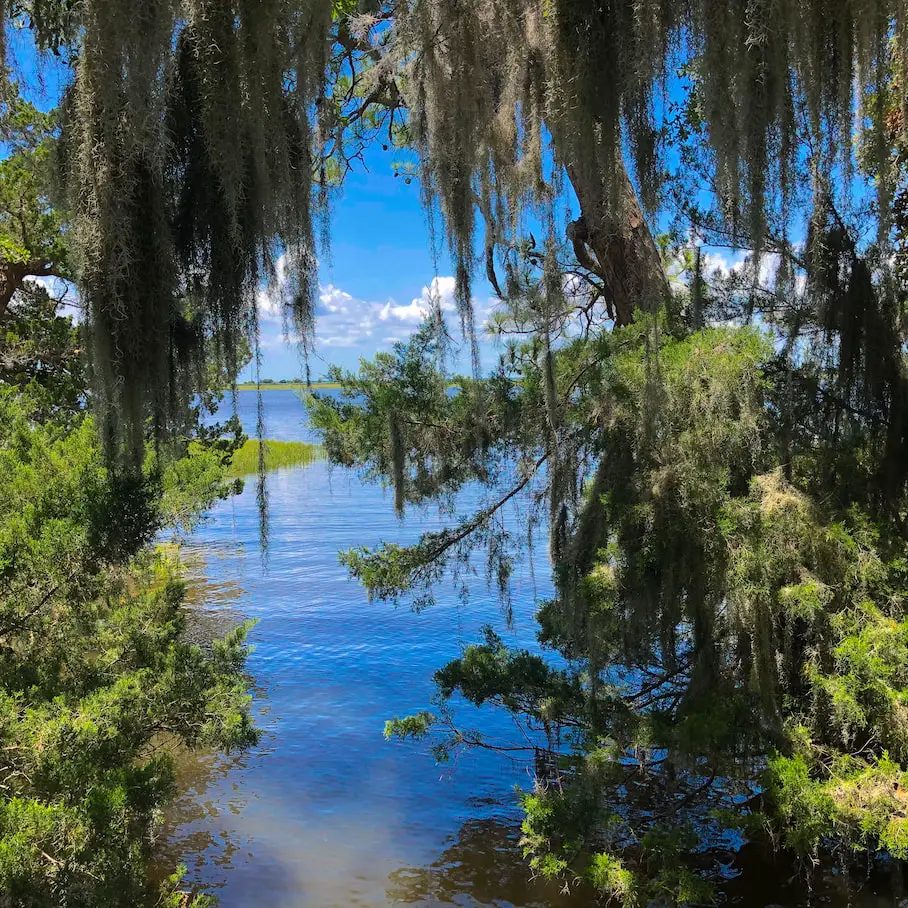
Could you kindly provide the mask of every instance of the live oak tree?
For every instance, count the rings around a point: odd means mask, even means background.
[[[34,278],[72,278],[62,219],[49,199],[51,160],[55,117],[42,113],[20,96],[16,85],[5,84],[0,95],[0,139],[6,151],[0,165],[0,323],[4,317],[14,295],[35,286]]]
[[[0,115],[7,156],[0,164],[0,269],[17,274],[0,314],[0,905],[18,906],[206,905],[211,899],[181,891],[180,872],[159,884],[149,878],[149,867],[164,808],[174,791],[174,748],[231,749],[255,742],[245,675],[245,625],[203,649],[186,641],[190,616],[184,606],[180,562],[150,546],[158,531],[190,525],[215,501],[236,491],[224,468],[237,441],[222,437],[222,428],[198,426],[199,409],[214,402],[206,384],[197,384],[199,405],[182,413],[166,445],[148,446],[140,473],[120,471],[105,461],[99,434],[86,408],[90,394],[80,326],[60,311],[61,299],[33,278],[70,276],[65,220],[51,204],[55,120],[13,94]],[[218,389],[224,386],[213,361],[206,372]]]
[[[491,377],[457,378],[458,394],[449,395],[439,314],[411,343],[341,378],[348,395],[314,407],[331,457],[391,482],[397,507],[451,497],[469,481],[486,489],[481,509],[409,547],[346,552],[346,564],[377,597],[414,594],[423,605],[447,566],[463,565],[480,545],[504,594],[518,549],[544,521],[557,580],[557,597],[540,609],[541,641],[562,656],[560,667],[487,638],[439,673],[443,748],[472,743],[443,704],[453,693],[502,706],[541,732],[538,790],[526,799],[525,846],[540,872],[588,877],[605,893],[633,902],[655,897],[702,901],[732,824],[808,855],[830,846],[846,860],[863,848],[905,857],[905,651],[906,391],[903,259],[906,5],[898,0],[620,0],[400,0],[396,2],[165,0],[136,7],[125,0],[5,4],[6,11],[73,67],[61,128],[61,156],[80,291],[88,308],[96,402],[111,452],[141,460],[146,417],[166,435],[178,366],[215,330],[229,364],[239,336],[256,334],[255,292],[284,254],[295,277],[286,288],[286,318],[310,338],[315,284],[314,228],[328,189],[371,141],[400,146],[440,223],[455,266],[462,333],[475,351],[472,297],[477,262],[502,305],[492,324],[507,344]],[[750,251],[749,262],[720,277],[709,268],[708,252],[723,245]],[[501,520],[517,496],[527,497],[530,535],[516,537]],[[433,719],[426,713],[391,726],[404,735],[425,733]]]
[[[891,194],[884,110],[889,94],[900,105],[905,90],[891,81],[892,37],[906,26],[903,5],[895,0],[868,0],[862,4],[669,0],[629,0],[613,4],[520,0],[387,2],[163,0],[136,9],[124,0],[27,2],[4,2],[8,21],[30,25],[37,43],[70,61],[73,76],[62,134],[80,286],[90,314],[99,407],[138,452],[137,428],[146,415],[165,425],[173,363],[184,350],[176,341],[185,294],[199,296],[199,322],[225,328],[224,356],[231,358],[231,336],[254,329],[256,288],[271,273],[277,253],[290,257],[287,315],[308,337],[314,288],[313,214],[323,193],[312,188],[330,177],[321,155],[356,153],[346,141],[372,135],[361,123],[403,116],[408,140],[419,151],[425,192],[438,199],[457,266],[461,316],[469,328],[475,213],[482,212],[487,261],[515,243],[527,205],[547,208],[568,181],[580,210],[567,232],[580,264],[591,266],[617,324],[627,324],[636,307],[665,295],[665,277],[628,173],[631,169],[650,212],[661,202],[660,120],[679,67],[697,100],[723,214],[746,225],[759,247],[774,216],[784,215],[801,181],[799,127],[810,144],[811,196],[822,199],[821,178],[838,165],[848,173],[854,122],[868,117],[882,202]]]

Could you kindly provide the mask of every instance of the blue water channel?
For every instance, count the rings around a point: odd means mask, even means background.
[[[481,750],[463,753],[449,764],[437,765],[425,743],[386,742],[382,733],[385,719],[430,707],[433,672],[480,636],[482,626],[490,623],[508,644],[536,648],[534,606],[553,591],[544,542],[513,574],[511,622],[481,572],[471,580],[466,601],[450,583],[439,587],[436,606],[419,612],[371,602],[338,562],[338,551],[352,546],[414,541],[423,532],[451,521],[431,510],[395,518],[390,493],[375,484],[364,484],[355,473],[320,462],[268,474],[270,540],[266,563],[261,556],[254,476],[241,494],[218,504],[182,547],[189,574],[193,632],[208,640],[249,618],[258,621],[249,638],[255,649],[247,663],[255,693],[255,716],[264,733],[260,746],[237,756],[181,755],[177,766],[181,795],[170,810],[160,844],[163,866],[188,865],[187,882],[215,894],[223,908],[246,906],[338,908],[395,904],[572,908],[591,904],[591,892],[577,887],[567,894],[554,884],[531,880],[520,850],[520,813],[515,789],[532,786],[532,761]],[[775,866],[743,853],[724,894],[725,903],[754,908],[803,905],[901,906],[898,891],[867,884],[858,892],[832,866],[810,891],[788,865]],[[313,441],[303,404],[292,390],[267,390],[262,395],[268,439]],[[458,705],[458,721],[500,744],[521,743],[522,737],[507,717]],[[247,433],[255,434],[256,392],[241,391],[237,408]],[[477,498],[468,491],[459,502],[459,513],[467,513]]]
[[[247,666],[255,684],[257,721],[264,731],[261,747],[235,758],[193,758],[180,761],[181,797],[170,814],[163,848],[167,859],[188,863],[190,882],[209,887],[223,906],[332,906],[392,904],[570,905],[555,886],[530,883],[518,849],[519,818],[514,786],[529,787],[531,761],[485,752],[464,753],[448,765],[436,765],[426,744],[388,743],[382,736],[385,719],[430,707],[433,672],[492,624],[509,644],[535,647],[533,604],[552,590],[544,543],[531,570],[525,563],[513,577],[513,611],[508,624],[496,592],[490,592],[482,573],[468,581],[470,596],[465,603],[452,584],[440,586],[436,606],[419,612],[371,602],[338,562],[338,551],[351,546],[415,540],[423,530],[443,525],[437,510],[395,518],[390,493],[324,461],[268,475],[270,540],[266,565],[261,558],[254,477],[240,495],[218,504],[183,546],[190,570],[195,621],[222,629],[250,617],[259,621],[249,637],[255,648]],[[263,392],[267,438],[312,441],[303,404],[292,390]],[[464,707],[457,713],[465,724],[502,743],[521,741],[509,718]],[[255,429],[256,392],[240,391],[239,414],[247,433]],[[470,494],[460,503],[467,512]]]

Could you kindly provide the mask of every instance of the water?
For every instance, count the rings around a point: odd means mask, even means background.
[[[382,736],[385,719],[430,707],[433,671],[478,639],[482,625],[491,623],[509,644],[534,647],[533,601],[551,591],[544,552],[536,559],[535,582],[526,569],[515,577],[513,619],[508,628],[497,598],[479,576],[470,583],[471,598],[465,605],[451,588],[440,589],[436,606],[418,613],[372,602],[338,563],[337,551],[355,545],[411,541],[441,521],[433,512],[397,521],[388,492],[360,482],[355,474],[320,463],[269,474],[270,544],[267,571],[261,569],[254,481],[240,495],[219,504],[186,544],[186,556],[196,576],[193,598],[202,622],[225,628],[248,617],[260,620],[249,638],[255,649],[248,666],[256,687],[258,724],[266,731],[260,748],[236,758],[189,759],[179,766],[183,794],[171,813],[164,851],[171,862],[188,862],[191,881],[212,888],[224,907],[257,904],[276,906],[384,905],[393,902],[476,905],[568,905],[556,886],[529,883],[517,846],[520,824],[513,787],[530,785],[529,763],[486,752],[464,753],[450,765],[436,766],[425,744],[388,743]],[[304,408],[292,391],[265,391],[267,437],[310,440]],[[507,717],[464,709],[458,712],[467,726],[479,726],[492,740],[511,741],[519,735]],[[239,412],[248,431],[254,424],[255,393],[240,391]]]
[[[178,764],[182,794],[170,812],[161,850],[166,864],[188,863],[188,881],[216,893],[222,906],[374,906],[396,904],[574,908],[591,903],[590,892],[562,893],[556,885],[530,880],[519,850],[519,817],[514,788],[531,784],[528,763],[485,751],[466,752],[450,765],[436,766],[425,744],[387,743],[382,736],[384,720],[430,706],[433,671],[478,638],[482,624],[491,623],[508,644],[535,647],[534,603],[552,591],[544,552],[538,553],[532,574],[525,568],[515,574],[513,620],[507,626],[496,596],[476,577],[466,604],[449,588],[440,589],[436,607],[419,613],[370,602],[337,562],[337,551],[352,546],[411,541],[441,521],[431,513],[396,520],[388,493],[321,462],[269,475],[271,534],[267,573],[261,569],[254,482],[242,494],[218,505],[185,545],[194,577],[193,602],[198,625],[222,632],[247,617],[260,621],[249,636],[256,649],[248,662],[256,692],[256,717],[265,734],[259,748],[235,757],[187,757]],[[785,883],[792,870],[760,866],[730,886],[730,901],[749,906],[806,904],[808,896],[799,883]],[[264,391],[268,438],[312,440],[302,404],[292,391]],[[520,737],[506,717],[462,708],[457,712],[464,725],[480,728],[492,740],[512,742]],[[893,901],[865,890],[858,902],[832,876],[823,898],[815,889],[812,903],[888,905]],[[239,410],[247,432],[255,425],[255,393],[240,391]]]

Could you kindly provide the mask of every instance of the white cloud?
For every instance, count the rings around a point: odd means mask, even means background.
[[[440,304],[442,311],[456,311],[456,279],[452,276],[435,276],[428,287],[423,287],[421,298],[428,306],[435,297]]]
[[[702,262],[705,278],[721,277],[741,273],[751,260],[745,253],[738,253],[732,256],[714,251],[704,254]],[[767,253],[760,257],[757,279],[760,287],[771,288],[775,285],[776,278],[782,259],[778,253]],[[795,274],[794,287],[796,293],[803,294],[806,289],[806,273],[800,270]]]
[[[743,252],[734,253],[730,255],[720,251],[703,252],[701,259],[701,267],[703,275],[707,279],[738,273],[742,270],[747,260],[747,255]]]
[[[436,303],[447,313],[455,311],[455,278],[451,276],[437,276],[406,304],[392,299],[377,301],[360,298],[332,284],[320,287],[316,311],[315,343],[330,347],[373,347],[377,344],[387,345],[404,340],[424,322]]]
[[[376,352],[389,349],[394,343],[404,342],[418,329],[437,304],[448,318],[453,336],[459,335],[459,319],[456,309],[455,278],[451,276],[437,276],[421,288],[419,294],[408,301],[399,301],[393,298],[377,300],[358,297],[332,283],[321,285],[316,299],[314,353],[319,358],[352,365],[359,357],[370,357]],[[288,277],[282,260],[277,264],[278,280],[274,286],[262,290],[257,296],[262,324],[261,347],[280,357],[280,348],[299,343],[299,337],[293,332],[285,338],[282,331],[281,294]],[[495,301],[491,299],[474,299],[474,315],[478,333],[481,338]]]
[[[399,305],[390,300],[382,309],[379,317],[382,322],[395,321],[405,325],[419,326],[431,312],[436,304],[445,312],[456,311],[455,297],[456,281],[453,276],[436,276],[429,285],[422,288],[421,295],[415,298],[407,305]]]
[[[50,296],[58,302],[58,315],[71,317],[75,323],[81,322],[84,316],[84,306],[77,288],[73,282],[56,276],[36,276],[27,278],[28,281],[44,288]]]

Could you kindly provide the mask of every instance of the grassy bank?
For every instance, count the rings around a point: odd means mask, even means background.
[[[265,449],[265,462],[266,470],[273,470],[285,467],[304,465],[309,463],[321,456],[321,450],[317,445],[294,441],[278,441],[265,439],[264,443]],[[257,439],[248,439],[244,444],[233,456],[229,472],[231,477],[237,478],[256,473],[258,469],[258,447],[259,443]]]
[[[334,382],[313,382],[308,386],[303,382],[270,382],[261,384],[261,390],[265,391],[272,390],[292,390],[299,391],[314,390],[312,391],[338,389],[340,385]],[[256,390],[258,386],[253,382],[244,382],[237,385],[237,390]]]

